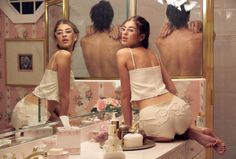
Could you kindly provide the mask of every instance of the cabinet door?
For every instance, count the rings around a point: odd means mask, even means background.
[[[195,141],[191,140],[189,140],[188,142],[187,140],[186,149],[187,159],[193,159],[195,157],[203,151],[205,151],[205,148],[201,145]]]
[[[205,150],[201,151],[198,155],[197,153],[197,157],[196,155],[193,159],[205,159]]]
[[[186,154],[185,147],[183,146],[181,147],[172,153],[168,156],[168,159],[186,159]]]

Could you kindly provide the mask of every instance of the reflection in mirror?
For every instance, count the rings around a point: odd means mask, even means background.
[[[118,77],[116,71],[109,70],[107,71],[111,73],[104,72],[106,73],[101,73],[100,69],[106,69],[111,68],[110,64],[115,65],[113,64],[117,62],[114,60],[109,60],[110,57],[114,58],[114,55],[107,55],[111,52],[115,52],[120,46],[115,42],[104,43],[104,41],[100,42],[101,44],[90,42],[96,40],[87,38],[82,40],[83,51],[79,45],[75,48],[75,53],[73,54],[72,69],[76,77],[81,78],[89,78],[100,77],[104,78],[103,76],[108,78],[113,77]],[[87,1],[81,0],[69,0],[69,19],[75,23],[80,30],[80,38],[84,37],[88,28],[93,23],[90,18],[90,11],[92,7],[100,1],[98,0],[91,0]],[[111,27],[119,25],[127,18],[128,12],[127,8],[128,0],[109,0],[114,12],[114,17],[111,23]],[[95,49],[93,48],[85,47],[88,45],[94,45]],[[118,28],[114,31],[118,33]],[[87,54],[83,57],[83,52]],[[92,57],[94,59],[86,60]],[[92,53],[97,50],[97,53]],[[105,64],[109,61],[112,61],[107,64]],[[99,47],[95,45],[100,45]],[[87,62],[87,67],[85,66]],[[105,37],[104,39],[109,37]],[[108,40],[111,41],[113,40]]]
[[[49,27],[48,27],[50,24],[50,28],[53,28],[53,25],[55,25],[55,21],[62,18],[64,14],[63,13],[64,6],[62,10],[63,2],[67,1],[65,0],[46,0],[45,3],[45,19],[46,25],[45,29],[46,31],[46,35],[47,38],[45,38],[47,49],[49,49],[48,45],[48,37],[50,36],[47,36],[48,35]],[[12,127],[6,130],[1,131],[1,133],[13,131]],[[27,92],[31,91],[31,89],[25,88],[27,91]],[[41,106],[45,105],[42,100]],[[53,46],[49,48],[55,48],[55,46],[51,45]],[[54,41],[54,39],[50,38],[51,41]],[[25,94],[24,90],[22,93]],[[43,117],[41,118],[40,116],[40,119],[43,119]],[[11,126],[10,122],[9,125],[10,126]],[[45,58],[48,59],[48,57]],[[13,100],[12,98],[11,100]],[[54,45],[54,42],[53,43]],[[48,53],[48,50],[47,51]]]
[[[181,78],[182,77],[201,77],[202,75],[203,48],[202,47],[202,32],[196,34],[194,31],[190,31],[190,29],[184,29],[185,25],[180,28],[175,27],[170,35],[164,38],[156,38],[159,36],[161,28],[165,23],[169,21],[166,15],[167,4],[163,5],[154,0],[136,0],[137,9],[136,13],[145,17],[149,21],[151,26],[150,41],[150,48],[157,52],[170,75],[173,77]],[[196,6],[191,10],[190,17],[190,21],[202,21],[202,0],[199,0]],[[179,12],[178,8],[177,10],[178,14]],[[155,45],[157,41],[157,46]],[[188,19],[188,16],[185,17]]]
[[[15,106],[12,112],[11,121],[12,125],[16,130],[30,126],[45,124],[48,120],[53,121],[57,119],[62,115],[68,115],[69,105],[69,99],[70,89],[73,85],[74,79],[73,73],[71,71],[71,55],[74,49],[74,45],[76,44],[78,37],[79,32],[77,28],[73,23],[66,19],[61,19],[56,22],[54,29],[54,43],[56,43],[57,49],[52,55],[49,60],[42,78],[39,84],[35,87],[33,91],[22,98]]]

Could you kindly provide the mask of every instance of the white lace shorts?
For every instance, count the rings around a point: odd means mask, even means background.
[[[13,110],[11,118],[11,123],[14,128],[17,129],[21,128],[25,126],[33,126],[46,123],[48,119],[48,113],[46,108],[45,110],[45,106],[42,105],[41,110],[41,122],[39,122],[38,111],[38,105],[30,103],[26,101],[25,102],[25,97],[18,102]]]
[[[140,110],[139,117],[140,117],[139,126],[142,130],[144,130],[147,136],[156,137],[163,137],[173,139],[175,135],[176,134],[180,135],[184,133],[190,126],[192,122],[192,114],[190,106],[185,101],[175,96],[169,101],[164,103],[148,106]]]

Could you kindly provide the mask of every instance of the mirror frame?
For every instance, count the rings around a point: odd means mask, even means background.
[[[206,102],[205,112],[206,126],[213,129],[213,125],[214,125],[213,121],[213,117],[214,109],[213,111],[214,101],[214,43],[214,0],[203,0],[203,76],[206,80],[206,95],[205,104]],[[206,150],[206,158],[210,158],[209,159],[213,158],[213,151],[211,150]]]

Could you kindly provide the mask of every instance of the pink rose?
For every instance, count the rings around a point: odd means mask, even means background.
[[[106,107],[106,102],[102,101],[104,100],[99,99],[97,102],[96,106],[98,111],[104,111]]]

